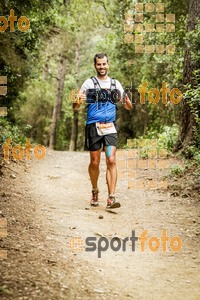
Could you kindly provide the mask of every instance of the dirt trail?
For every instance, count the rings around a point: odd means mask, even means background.
[[[48,150],[45,160],[26,163],[15,164],[9,167],[17,172],[15,180],[10,178],[11,171],[7,170],[5,176],[0,183],[1,193],[0,201],[1,207],[1,215],[8,218],[8,237],[1,240],[1,246],[8,250],[8,259],[0,261],[1,267],[1,285],[0,294],[2,299],[113,299],[175,299],[199,299],[200,292],[199,283],[200,279],[199,268],[199,212],[196,199],[191,198],[173,197],[168,192],[144,191],[129,190],[125,181],[119,179],[117,195],[120,200],[122,207],[112,213],[105,210],[107,192],[105,180],[105,159],[102,153],[102,159],[100,180],[101,204],[100,208],[90,208],[88,204],[90,197],[90,185],[87,169],[89,158],[88,153],[61,152]],[[148,233],[148,240],[153,236],[160,238],[163,229],[167,230],[168,237],[180,236],[183,244],[182,249],[177,252],[173,252],[167,243],[167,251],[163,251],[161,247],[155,253],[148,248],[148,241],[145,242],[145,251],[141,252],[139,240],[135,242],[135,251],[132,251],[132,245],[130,239],[126,244],[126,251],[119,250],[115,252],[111,249],[101,253],[101,258],[98,258],[98,252],[76,251],[75,247],[70,246],[70,240],[77,238],[84,240],[88,237],[96,237],[98,242],[102,236],[107,238],[109,243],[114,236],[119,237],[121,242],[126,237],[131,237],[133,229],[138,237],[146,229]],[[8,186],[10,180],[13,186]]]

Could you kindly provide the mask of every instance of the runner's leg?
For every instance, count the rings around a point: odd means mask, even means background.
[[[110,172],[108,168],[107,167],[106,174],[106,181],[108,189],[108,195],[110,195],[110,191],[108,182],[110,182]]]
[[[90,151],[90,163],[88,169],[93,190],[94,188],[95,190],[98,186],[99,168],[100,161],[101,149],[94,151]]]
[[[108,191],[109,195],[115,195],[116,186],[117,180],[117,175],[116,158],[116,147],[114,146],[107,146],[105,147],[106,159],[107,169],[106,174],[106,178],[108,186]]]

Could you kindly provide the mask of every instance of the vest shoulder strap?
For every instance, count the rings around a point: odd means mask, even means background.
[[[111,87],[110,88],[111,90],[116,89],[116,82],[115,78],[111,78]]]
[[[97,77],[91,77],[92,80],[94,84],[94,88],[96,89],[99,88],[101,91],[101,87],[97,79],[95,78]]]
[[[97,86],[100,90],[101,88],[101,87],[97,79],[95,78],[97,77],[91,77],[92,80],[94,84],[94,88],[97,89]],[[115,78],[111,78],[111,84],[110,88],[111,90],[116,89],[116,82]]]

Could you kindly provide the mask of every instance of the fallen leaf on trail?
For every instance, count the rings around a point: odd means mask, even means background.
[[[105,237],[104,235],[98,232],[95,232],[97,233],[93,233],[98,236]]]
[[[62,177],[59,175],[49,175],[48,177],[51,179],[57,179]]]
[[[10,178],[15,179],[16,179],[16,175],[12,174],[11,173]]]

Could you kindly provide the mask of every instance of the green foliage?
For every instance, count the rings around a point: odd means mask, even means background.
[[[172,165],[170,168],[170,174],[173,176],[179,177],[183,176],[184,172],[185,171],[183,167],[177,164],[176,165]]]
[[[5,285],[3,286],[1,286],[0,289],[0,295],[4,296],[5,295],[6,296],[7,294],[7,296],[12,294],[12,292],[10,288],[9,288]]]
[[[157,139],[157,141],[159,148],[164,148],[168,150],[172,150],[177,140],[179,128],[178,129],[178,125],[174,124],[173,126],[162,126],[159,134],[157,131],[149,131],[144,138],[155,139]]]
[[[43,42],[43,39],[51,29],[54,23],[53,6],[52,7],[53,1],[37,1],[39,0],[31,1],[11,1],[3,1],[0,8],[2,14],[7,18],[10,14],[10,10],[14,9],[15,14],[18,18],[24,15],[30,20],[30,29],[26,32],[20,32],[15,25],[15,32],[10,32],[9,28],[3,33],[1,33],[0,46],[1,50],[0,57],[0,75],[8,76],[8,94],[5,96],[0,96],[0,106],[7,106],[9,109],[8,119],[13,122],[15,119],[14,110],[13,106],[19,93],[24,87],[25,83],[32,74],[33,66],[37,64],[38,54]]]
[[[158,154],[153,154],[158,156],[160,155],[165,157],[169,157],[168,156],[170,152],[173,148],[176,142],[178,134],[178,125],[174,125],[170,127],[168,126],[162,126],[160,134],[156,131],[150,131],[144,136],[142,136],[137,139],[130,140],[128,143],[129,145],[124,146],[123,148],[132,148],[130,147],[137,148],[139,151],[139,157],[145,159],[151,157],[153,151]]]
[[[31,127],[28,132],[31,138],[35,139],[39,143],[43,144],[46,146],[48,143],[49,132],[50,128],[52,111],[53,107],[53,100],[54,88],[50,82],[46,81],[41,78],[36,78],[29,81],[27,85],[27,90],[20,93],[19,98],[27,100],[24,104],[20,107],[21,100],[16,102],[15,106],[18,112],[16,116],[17,121],[23,126],[27,126],[27,123]]]
[[[160,54],[138,54],[134,53],[134,43],[128,44],[124,43],[124,14],[133,9],[133,3],[129,1],[119,1],[114,8],[114,14],[119,15],[120,11],[120,21],[113,19],[111,25],[113,30],[112,35],[113,40],[115,41],[109,49],[116,50],[111,52],[112,70],[112,74],[121,81],[124,87],[130,87],[131,83],[135,87],[135,91],[133,97],[136,103],[134,111],[131,114],[123,110],[118,111],[118,121],[120,130],[119,135],[119,140],[120,146],[126,143],[126,138],[137,138],[145,134],[150,131],[154,131],[161,132],[163,124],[170,126],[178,123],[181,104],[175,106],[168,101],[166,106],[160,103],[153,105],[147,101],[145,105],[139,104],[139,95],[137,90],[141,82],[148,81],[148,89],[155,88],[160,89],[162,85],[162,81],[165,81],[170,89],[176,87],[182,90],[181,82],[183,72],[184,50],[187,17],[189,0],[184,0],[181,4],[176,1],[164,1],[166,12],[176,14],[176,29],[175,33],[143,33],[146,44],[173,44],[177,47],[174,55]],[[144,23],[155,23],[155,18],[154,14],[147,14],[147,18],[145,17]],[[157,1],[139,1],[144,3],[151,2],[157,3]]]
[[[194,146],[190,146],[189,148],[188,146],[188,152],[195,162],[200,165],[200,155],[199,146],[198,148]]]
[[[0,97],[0,106],[7,106],[9,110],[8,120],[13,124],[17,123],[23,128],[30,126],[24,132],[38,142],[47,146],[49,141],[50,126],[57,85],[57,73],[60,54],[64,54],[68,60],[62,111],[57,134],[57,142],[56,149],[64,150],[69,146],[72,125],[73,111],[69,98],[70,90],[79,88],[83,81],[96,73],[93,64],[93,55],[98,52],[106,52],[110,60],[110,75],[121,81],[124,87],[134,86],[133,98],[136,103],[135,108],[131,113],[120,107],[117,113],[117,124],[119,128],[119,147],[124,147],[128,138],[144,138],[157,139],[159,147],[163,147],[169,150],[173,149],[177,136],[181,105],[173,105],[169,100],[166,106],[161,103],[153,105],[146,100],[145,106],[139,103],[139,94],[137,90],[141,82],[147,81],[149,90],[153,88],[161,89],[162,81],[166,81],[169,88],[178,87],[184,94],[184,98],[188,100],[193,115],[195,119],[195,150],[200,143],[199,99],[200,95],[199,80],[200,76],[198,67],[194,72],[195,84],[182,86],[184,56],[185,48],[190,47],[192,51],[192,60],[199,67],[199,36],[200,30],[198,25],[195,31],[186,34],[187,19],[189,0],[164,0],[166,13],[174,13],[176,17],[176,29],[174,33],[144,33],[146,43],[153,44],[166,44],[173,43],[176,47],[175,55],[159,54],[134,54],[134,44],[124,44],[124,16],[133,6],[133,2],[129,0],[122,1],[112,0],[91,1],[77,0],[67,1],[65,6],[63,1],[14,0],[12,1],[4,1],[1,6],[3,15],[8,15],[10,9],[14,8],[16,16],[26,15],[30,20],[32,26],[28,32],[22,33],[18,31],[14,33],[6,32],[1,35],[0,45],[1,49],[0,60],[1,75],[8,75],[9,95]],[[79,111],[79,131],[78,142],[79,150],[83,148],[85,118],[86,111],[82,107]],[[146,23],[156,22],[153,15],[145,19]],[[5,131],[0,131],[0,138],[5,139]],[[158,1],[150,0],[141,2],[146,3],[157,3]],[[12,125],[6,124],[9,128],[10,133]],[[147,152],[140,154],[146,157]],[[189,149],[192,153],[196,151]]]
[[[139,157],[143,159],[148,159],[149,155],[149,149],[147,148],[143,148],[145,149],[140,149],[139,152]]]
[[[9,120],[2,118],[0,118],[0,145],[2,145],[8,138],[12,138],[12,143],[15,144],[21,144],[21,145],[25,144],[25,132],[22,131],[22,128],[17,125],[14,125],[7,121]]]

